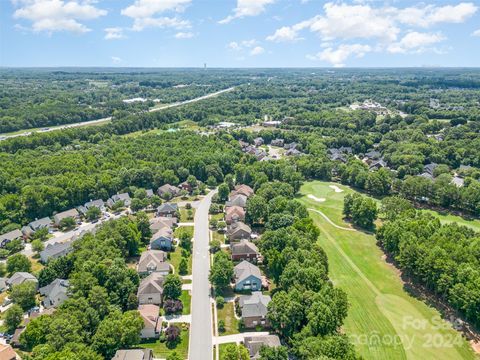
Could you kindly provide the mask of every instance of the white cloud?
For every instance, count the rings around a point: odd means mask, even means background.
[[[325,61],[330,63],[336,67],[343,67],[345,62],[349,57],[354,56],[358,58],[363,57],[367,53],[372,51],[372,49],[369,45],[355,44],[342,44],[335,49],[331,47],[327,48],[313,56],[308,56],[306,57],[312,60],[318,60]]]
[[[250,52],[250,55],[254,56],[262,54],[265,51],[263,47],[259,46],[255,46]]]
[[[477,30],[472,33],[472,36],[476,36],[480,37],[480,29]]]
[[[228,48],[232,50],[238,51],[241,50],[241,45],[234,41],[232,42],[231,42],[227,45],[227,49]]]
[[[266,40],[270,41],[279,42],[293,42],[297,41],[301,39],[298,35],[298,31],[297,31],[292,27],[285,26],[276,30],[274,34],[267,37]]]
[[[125,36],[123,33],[123,29],[120,27],[111,27],[109,28],[105,28],[104,30],[106,33],[104,37],[104,39],[108,40],[121,39],[125,38]]]
[[[234,10],[234,14],[228,16],[222,20],[219,21],[220,24],[225,24],[230,22],[235,19],[244,17],[249,16],[256,16],[264,12],[267,5],[273,4],[276,0],[237,0],[237,5]]]
[[[461,23],[465,21],[470,17],[475,14],[479,7],[472,3],[464,3],[466,2],[455,5],[438,6],[428,5],[421,7],[411,7],[398,10],[398,20],[402,23],[415,26],[426,27],[441,23]]]
[[[194,37],[194,34],[191,32],[179,32],[175,34],[175,38],[180,39],[188,39]]]
[[[391,53],[422,52],[426,50],[428,46],[438,43],[444,40],[445,38],[444,36],[438,33],[423,33],[412,31],[407,34],[398,42],[394,43],[389,46],[387,50]]]
[[[67,31],[79,33],[84,33],[91,30],[80,21],[91,20],[106,15],[107,11],[94,6],[94,1],[88,0],[12,0],[13,4],[16,8],[13,17],[17,19],[25,19],[31,21],[32,25],[31,29],[36,32],[46,31],[51,33],[57,31]]]
[[[191,0],[136,0],[133,4],[121,10],[121,14],[134,19],[132,30],[137,31],[141,31],[148,27],[157,27],[162,28],[169,27],[177,29],[186,29],[191,27],[190,21],[175,17],[170,17],[166,16],[162,17],[158,17],[159,14],[166,12],[174,12],[176,13],[183,12],[187,6],[191,3]]]
[[[118,64],[124,61],[120,58],[115,56],[113,56],[111,57],[112,63],[117,64]]]

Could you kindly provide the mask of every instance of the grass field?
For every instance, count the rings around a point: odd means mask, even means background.
[[[358,231],[340,229],[332,225],[318,213],[310,210],[310,214],[321,231],[319,242],[326,252],[329,260],[330,275],[335,285],[347,292],[350,304],[349,314],[345,322],[344,328],[361,355],[367,359],[433,359],[437,360],[458,359],[474,359],[475,355],[467,342],[446,322],[440,319],[439,312],[407,294],[404,290],[398,270],[384,261],[383,253],[377,246],[374,236]],[[301,189],[301,202],[311,209],[321,210],[336,226],[351,227],[342,220],[343,197],[354,190],[338,184],[317,181],[304,184]],[[336,185],[343,192],[335,192],[330,185]],[[309,194],[314,195],[318,200],[308,198]],[[321,203],[318,199],[325,199]]]
[[[239,320],[236,318],[234,313],[235,311],[233,302],[226,302],[222,309],[217,309],[218,321],[223,320],[225,324],[225,331],[223,332],[218,331],[221,336],[226,335],[230,335],[239,333]]]
[[[182,301],[183,307],[182,315],[186,315],[190,314],[191,302],[191,296],[188,290],[182,290],[182,295],[181,293],[180,300]]]
[[[182,256],[182,248],[179,246],[175,246],[175,251],[170,253],[170,264],[174,267],[176,275],[177,273],[178,275],[179,266]],[[191,254],[189,254],[188,261],[188,274],[186,275],[191,275],[192,273],[192,258]]]
[[[179,355],[184,359],[188,358],[189,332],[188,328],[183,328],[182,324],[174,324],[182,328],[180,337],[180,341],[172,347],[170,349],[165,342],[160,342],[159,340],[148,342],[141,343],[139,347],[153,349],[154,357],[164,359],[172,353],[175,352]]]

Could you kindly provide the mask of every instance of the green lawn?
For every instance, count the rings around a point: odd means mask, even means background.
[[[177,326],[182,327],[180,342],[170,349],[164,341],[163,343],[158,340],[150,342],[146,342],[142,343],[139,347],[152,349],[154,354],[154,358],[160,358],[164,359],[170,354],[175,351],[184,359],[188,358],[189,332],[188,327],[184,328],[181,326],[185,324],[176,324]],[[189,326],[186,323],[185,326]]]
[[[433,359],[437,360],[448,359],[475,359],[474,354],[467,342],[445,322],[441,320],[439,312],[407,294],[404,289],[397,269],[383,261],[383,252],[377,247],[375,237],[359,231],[349,231],[336,228],[330,224],[318,213],[311,211],[310,214],[321,231],[319,242],[328,255],[331,277],[335,285],[347,292],[350,305],[349,313],[343,329],[351,338],[360,354],[367,359]],[[337,225],[349,227],[342,219],[343,198],[345,194],[354,191],[347,187],[333,183],[315,181],[305,184],[301,189],[302,196],[300,201],[310,208],[321,210]],[[326,200],[321,203],[306,196],[310,193],[317,198]],[[335,192],[329,185],[337,185],[344,192]],[[377,334],[383,341],[377,341]]]
[[[225,235],[223,233],[219,233],[219,232],[215,230],[216,231],[212,231],[212,240],[218,240],[222,245],[225,241]]]
[[[190,314],[191,304],[191,296],[188,290],[182,290],[182,295],[181,293],[180,300],[181,300],[183,305],[183,309],[182,313],[183,315],[187,315]]]
[[[169,258],[170,263],[174,268],[175,269],[175,273],[178,274],[179,265],[181,260],[182,254],[182,249],[180,246],[176,246],[174,251],[169,253],[170,255],[170,260]],[[188,274],[186,275],[190,275],[192,272],[192,258],[191,254],[189,254],[188,261]]]
[[[223,213],[220,213],[216,214],[211,214],[210,217],[211,220],[223,221],[224,219],[224,215]]]
[[[176,228],[174,234],[176,238],[178,238],[180,237],[182,233],[187,233],[192,237],[193,237],[194,231],[194,226],[181,226]]]
[[[227,302],[222,309],[217,309],[217,321],[223,320],[225,324],[225,332],[219,332],[220,336],[226,335],[230,335],[239,333],[239,320],[235,316],[234,311],[235,311],[233,302]]]
[[[184,208],[181,208],[179,209],[180,213],[180,217],[179,222],[193,222],[194,220],[195,210],[196,209],[192,208],[188,210]],[[189,215],[190,212],[190,217]]]

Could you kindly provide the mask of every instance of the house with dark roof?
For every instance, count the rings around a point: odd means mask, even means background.
[[[283,147],[284,145],[284,140],[282,139],[277,138],[277,139],[272,140],[270,144],[272,146]]]
[[[73,239],[65,242],[59,242],[47,245],[44,250],[40,252],[40,258],[42,263],[46,263],[50,260],[59,258],[65,256],[73,250]]]
[[[62,279],[56,279],[48,285],[43,287],[39,289],[39,292],[44,298],[42,302],[45,308],[49,309],[50,308],[55,308],[61,305],[64,301],[68,299],[69,295],[68,296],[69,281]]]
[[[255,360],[260,359],[260,350],[263,346],[270,347],[277,347],[281,346],[280,340],[277,335],[258,335],[256,336],[248,336],[244,338],[244,346],[249,350],[250,359]]]
[[[6,281],[7,286],[11,288],[16,285],[22,284],[26,282],[31,282],[35,283],[38,288],[38,282],[37,278],[33,275],[27,272],[16,272],[7,280]]]
[[[129,349],[125,350],[121,349],[123,350],[117,350],[114,357],[113,356],[112,360],[153,360],[153,351],[150,349]]]
[[[126,208],[127,207],[131,205],[131,199],[129,194],[127,193],[120,193],[112,196],[106,201],[106,205],[110,208],[111,208],[116,204],[120,202],[123,202],[123,204]]]
[[[178,205],[175,203],[162,203],[157,209],[157,216],[162,217],[176,217],[177,215],[178,209]]]
[[[364,157],[368,160],[377,160],[381,158],[382,156],[382,155],[379,151],[375,150],[372,150],[364,154]]]
[[[294,148],[287,150],[285,153],[286,156],[299,156],[304,154],[298,150]]]
[[[138,302],[140,305],[145,304],[150,304],[161,305],[163,292],[164,276],[158,273],[153,272],[145,278],[141,280],[137,293]]]
[[[180,189],[177,187],[169,184],[165,184],[163,185],[157,189],[157,194],[161,197],[162,197],[168,193],[169,194],[173,197],[178,196],[180,193]]]
[[[381,168],[388,168],[388,166],[386,162],[382,159],[378,159],[380,160],[375,160],[370,164],[369,169],[370,171],[374,170],[378,170]]]
[[[244,260],[255,263],[259,260],[260,254],[257,246],[252,242],[244,239],[237,243],[231,243],[231,256],[233,261],[242,261]]]
[[[285,150],[296,149],[298,145],[296,142],[290,142],[292,143],[288,143],[284,145],[284,148]]]
[[[264,143],[264,141],[262,137],[258,137],[253,140],[255,146],[258,146],[256,147],[263,145]]]
[[[8,243],[14,240],[21,239],[23,239],[23,233],[19,230],[17,229],[1,235],[0,236],[0,247],[2,247],[2,248]]]
[[[434,171],[438,164],[434,163],[430,163],[424,166],[424,172],[425,172],[433,176],[434,176]]]
[[[26,227],[25,225],[22,229],[22,233],[26,236],[28,237],[32,235],[37,231],[43,228],[48,228],[49,230],[52,225],[52,220],[48,217],[44,217],[46,218],[38,219],[37,220],[30,222]]]
[[[193,190],[192,186],[186,181],[185,181],[181,183],[180,183],[178,187],[179,187],[180,190],[187,191],[189,193]]]
[[[252,232],[250,227],[244,223],[239,221],[232,224],[228,226],[227,225],[227,229],[226,234],[230,241],[234,241],[244,239],[249,239],[251,238],[251,234]]]
[[[235,290],[240,291],[247,290],[256,291],[260,291],[262,287],[262,277],[260,269],[256,266],[247,261],[243,261],[234,267]]]
[[[54,224],[57,226],[59,226],[62,220],[67,218],[71,218],[75,220],[75,221],[78,220],[78,219],[80,215],[77,209],[71,209],[56,214],[53,218]]]
[[[158,250],[149,250],[143,252],[138,263],[137,267],[137,271],[140,276],[146,276],[153,272],[161,273],[159,274],[163,275],[167,275],[170,271],[170,265],[167,261],[167,255],[164,251]]]
[[[261,291],[255,291],[250,295],[242,295],[237,299],[239,307],[241,311],[241,316],[243,321],[246,328],[254,328],[257,326],[270,327],[269,323],[267,319],[268,307],[269,302],[271,301],[271,297],[267,295],[263,295]]]
[[[154,234],[152,236],[150,242],[150,249],[155,250],[164,250],[169,251],[172,249],[173,243],[173,230],[170,228],[163,227]]]

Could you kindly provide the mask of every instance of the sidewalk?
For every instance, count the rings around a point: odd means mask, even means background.
[[[222,336],[218,336],[213,339],[215,345],[223,344],[228,343],[237,343],[244,342],[244,338],[246,337],[253,336],[258,336],[269,335],[269,331],[266,331],[262,332],[246,332],[238,334],[228,335]]]

